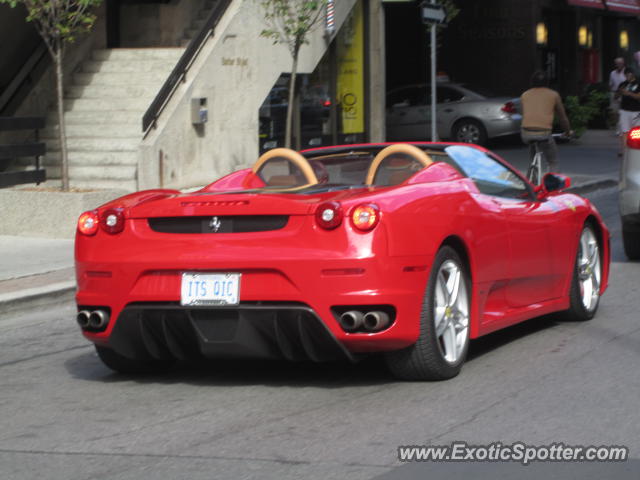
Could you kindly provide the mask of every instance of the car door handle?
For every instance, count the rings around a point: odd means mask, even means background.
[[[447,108],[443,110],[445,111],[443,112],[448,113],[452,113],[454,110],[450,108]]]

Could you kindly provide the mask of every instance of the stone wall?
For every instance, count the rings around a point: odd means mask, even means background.
[[[138,189],[160,186],[180,188],[205,184],[235,169],[251,165],[258,157],[258,109],[280,74],[291,70],[291,58],[286,47],[259,36],[265,27],[259,3],[253,0],[237,0],[230,6],[216,29],[215,36],[206,43],[186,77],[186,81],[179,86],[159,120],[159,128],[151,131],[143,142],[139,152],[138,177]],[[310,44],[303,47],[300,54],[299,73],[311,73],[326,50],[328,41],[321,26],[312,34]],[[191,101],[195,98],[206,98],[210,118],[206,124],[197,127],[191,124]],[[336,22],[337,32],[356,0],[343,0],[336,3]]]
[[[120,46],[124,48],[151,47],[163,47],[180,46],[185,30],[189,28],[195,16],[199,11],[203,0],[173,0],[167,3],[141,3],[121,4],[120,9]]]

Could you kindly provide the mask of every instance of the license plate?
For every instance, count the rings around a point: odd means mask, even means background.
[[[182,274],[181,291],[181,305],[237,305],[239,301],[240,280],[241,274],[237,273],[224,273],[216,274],[186,272]]]

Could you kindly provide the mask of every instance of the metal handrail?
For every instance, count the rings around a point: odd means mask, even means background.
[[[174,92],[179,82],[183,80],[187,72],[201,49],[210,36],[213,36],[215,27],[231,2],[231,0],[218,0],[212,11],[199,32],[189,43],[181,57],[145,113],[142,118],[142,130],[145,135],[151,127],[155,125],[159,116]]]
[[[6,89],[2,93],[0,96],[0,111],[2,113],[25,85],[32,85],[32,83],[28,80],[44,58],[49,58],[47,54],[47,50],[43,41],[38,46],[25,62]]]

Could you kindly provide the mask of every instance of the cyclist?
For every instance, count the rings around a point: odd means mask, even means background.
[[[559,94],[548,87],[549,81],[544,71],[535,71],[531,80],[531,87],[521,95],[522,117],[521,135],[523,142],[530,145],[530,162],[537,151],[533,142],[537,142],[548,164],[542,166],[547,171],[558,171],[557,148],[552,133],[554,114],[557,116],[561,127],[567,136],[572,136],[571,127]]]

